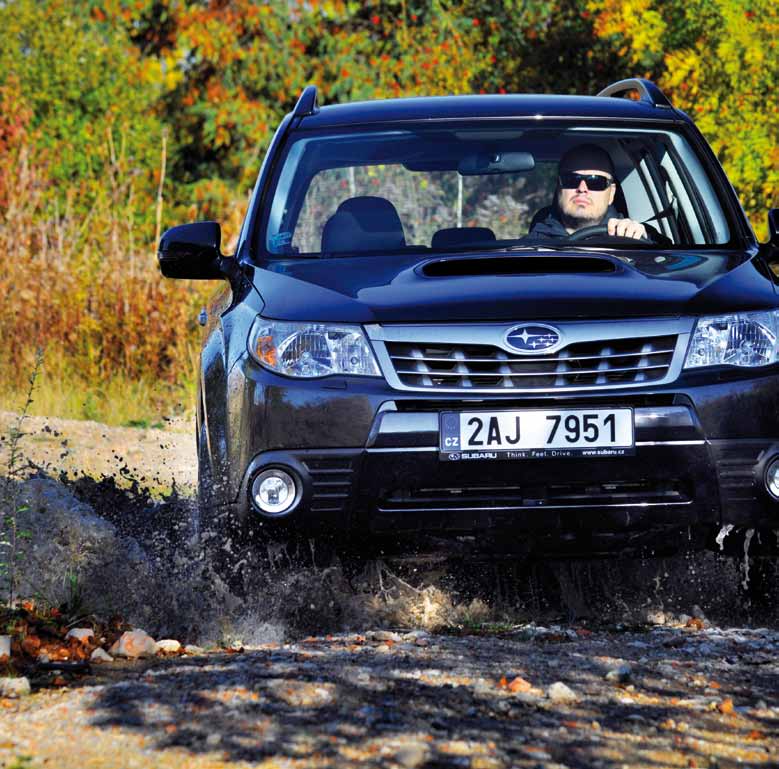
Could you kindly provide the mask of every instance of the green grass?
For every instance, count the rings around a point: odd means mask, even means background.
[[[44,369],[36,383],[29,415],[98,421],[110,425],[149,428],[160,428],[165,426],[164,418],[192,415],[194,408],[195,396],[193,387],[188,384],[171,385],[167,383],[144,380],[130,380],[120,373],[105,384],[89,382],[77,376],[54,376]],[[0,386],[0,411],[18,411],[23,405],[24,395],[21,389]],[[0,383],[4,379],[0,371]]]

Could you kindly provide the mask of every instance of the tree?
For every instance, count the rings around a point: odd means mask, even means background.
[[[691,114],[723,164],[759,234],[766,236],[766,210],[779,205],[779,102],[775,91],[779,76],[779,6],[771,0],[590,0],[589,6],[596,15],[595,33],[618,51],[628,69],[658,81],[677,107]]]

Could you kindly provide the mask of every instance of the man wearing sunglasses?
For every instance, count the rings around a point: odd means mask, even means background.
[[[595,144],[584,144],[570,150],[561,158],[554,205],[531,225],[530,235],[545,238],[564,238],[587,227],[606,225],[609,236],[638,239],[651,237],[646,226],[639,222],[622,216],[613,205],[616,192],[616,183],[613,165],[608,153]]]

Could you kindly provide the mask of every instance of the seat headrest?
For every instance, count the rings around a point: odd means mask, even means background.
[[[495,241],[496,237],[494,233],[491,229],[484,227],[453,227],[439,230],[434,233],[431,243],[431,247],[436,248],[448,248],[466,246],[472,243],[488,241]]]
[[[330,217],[323,228],[321,249],[322,253],[340,252],[369,251],[386,249],[393,250],[405,246],[405,240],[402,224],[396,209],[390,201],[383,198],[371,196],[361,196],[347,199],[340,204],[334,215]]]

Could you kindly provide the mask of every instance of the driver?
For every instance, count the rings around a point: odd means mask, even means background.
[[[565,238],[583,228],[601,225],[607,226],[608,235],[638,239],[650,237],[644,224],[622,216],[613,206],[617,183],[611,158],[606,151],[594,144],[581,144],[565,153],[560,162],[554,204],[548,209],[548,213],[532,225],[529,235],[544,238]]]

